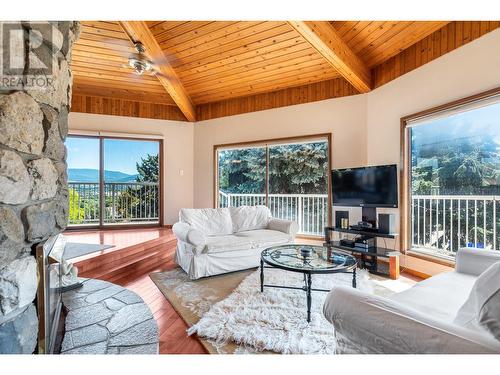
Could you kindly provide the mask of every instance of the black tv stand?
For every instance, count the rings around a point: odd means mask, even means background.
[[[325,227],[325,241],[324,246],[338,249],[346,251],[359,258],[359,267],[368,269],[370,273],[387,276],[396,279],[399,277],[399,251],[378,246],[375,238],[388,238],[393,239],[397,237],[397,234],[389,234],[379,233],[376,227],[366,230],[348,229],[333,227]],[[375,247],[364,249],[355,247],[343,246],[337,241],[330,241],[330,232],[338,232],[364,236],[374,238]]]

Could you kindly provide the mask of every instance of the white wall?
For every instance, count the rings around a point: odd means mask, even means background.
[[[194,155],[194,207],[213,207],[213,145],[286,137],[325,133],[332,133],[332,167],[339,168],[366,164],[366,133],[365,129],[366,97],[361,95],[347,97],[256,112],[198,122],[195,126]]]
[[[157,135],[164,138],[164,158],[163,173],[165,177],[164,182],[164,197],[165,201],[164,214],[164,224],[172,224],[177,221],[179,209],[183,207],[193,207],[193,154],[194,124],[185,122],[149,119],[79,113],[69,113],[69,127],[70,131],[75,129],[93,131],[101,131]],[[184,170],[184,175],[180,176],[180,170]]]

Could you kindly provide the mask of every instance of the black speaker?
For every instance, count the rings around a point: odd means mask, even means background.
[[[394,234],[395,232],[395,215],[393,214],[384,214],[380,213],[378,216],[378,229],[379,233],[386,234]]]
[[[349,219],[349,211],[335,211],[335,227],[337,228],[341,228],[342,226],[342,219]]]

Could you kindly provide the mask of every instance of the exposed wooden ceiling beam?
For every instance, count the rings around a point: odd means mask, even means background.
[[[289,21],[290,25],[307,41],[352,85],[361,93],[365,93],[371,90],[371,74],[369,69],[363,62],[348,46],[342,39],[333,26],[327,21]]]
[[[157,78],[189,121],[196,121],[196,112],[194,104],[186,91],[176,73],[170,64],[155,38],[144,21],[119,21],[122,27],[132,41],[142,43],[146,49],[146,53],[156,65],[157,69],[161,74],[156,74]]]

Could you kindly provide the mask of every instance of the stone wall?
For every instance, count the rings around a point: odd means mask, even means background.
[[[47,22],[41,32],[30,32],[36,25],[21,21],[17,26],[22,29],[23,42],[16,46],[9,45],[8,55],[19,54],[24,60],[26,74],[33,65],[30,55],[32,44],[36,44],[35,55],[52,61],[52,73],[48,85],[41,87],[26,84],[15,89],[0,86],[0,353],[33,353],[37,344],[38,320],[34,301],[38,282],[34,248],[37,243],[65,229],[68,216],[68,200],[65,139],[68,130],[67,117],[71,96],[72,79],[69,65],[72,45],[79,35],[80,27],[79,22]],[[47,72],[39,72],[47,77]]]

